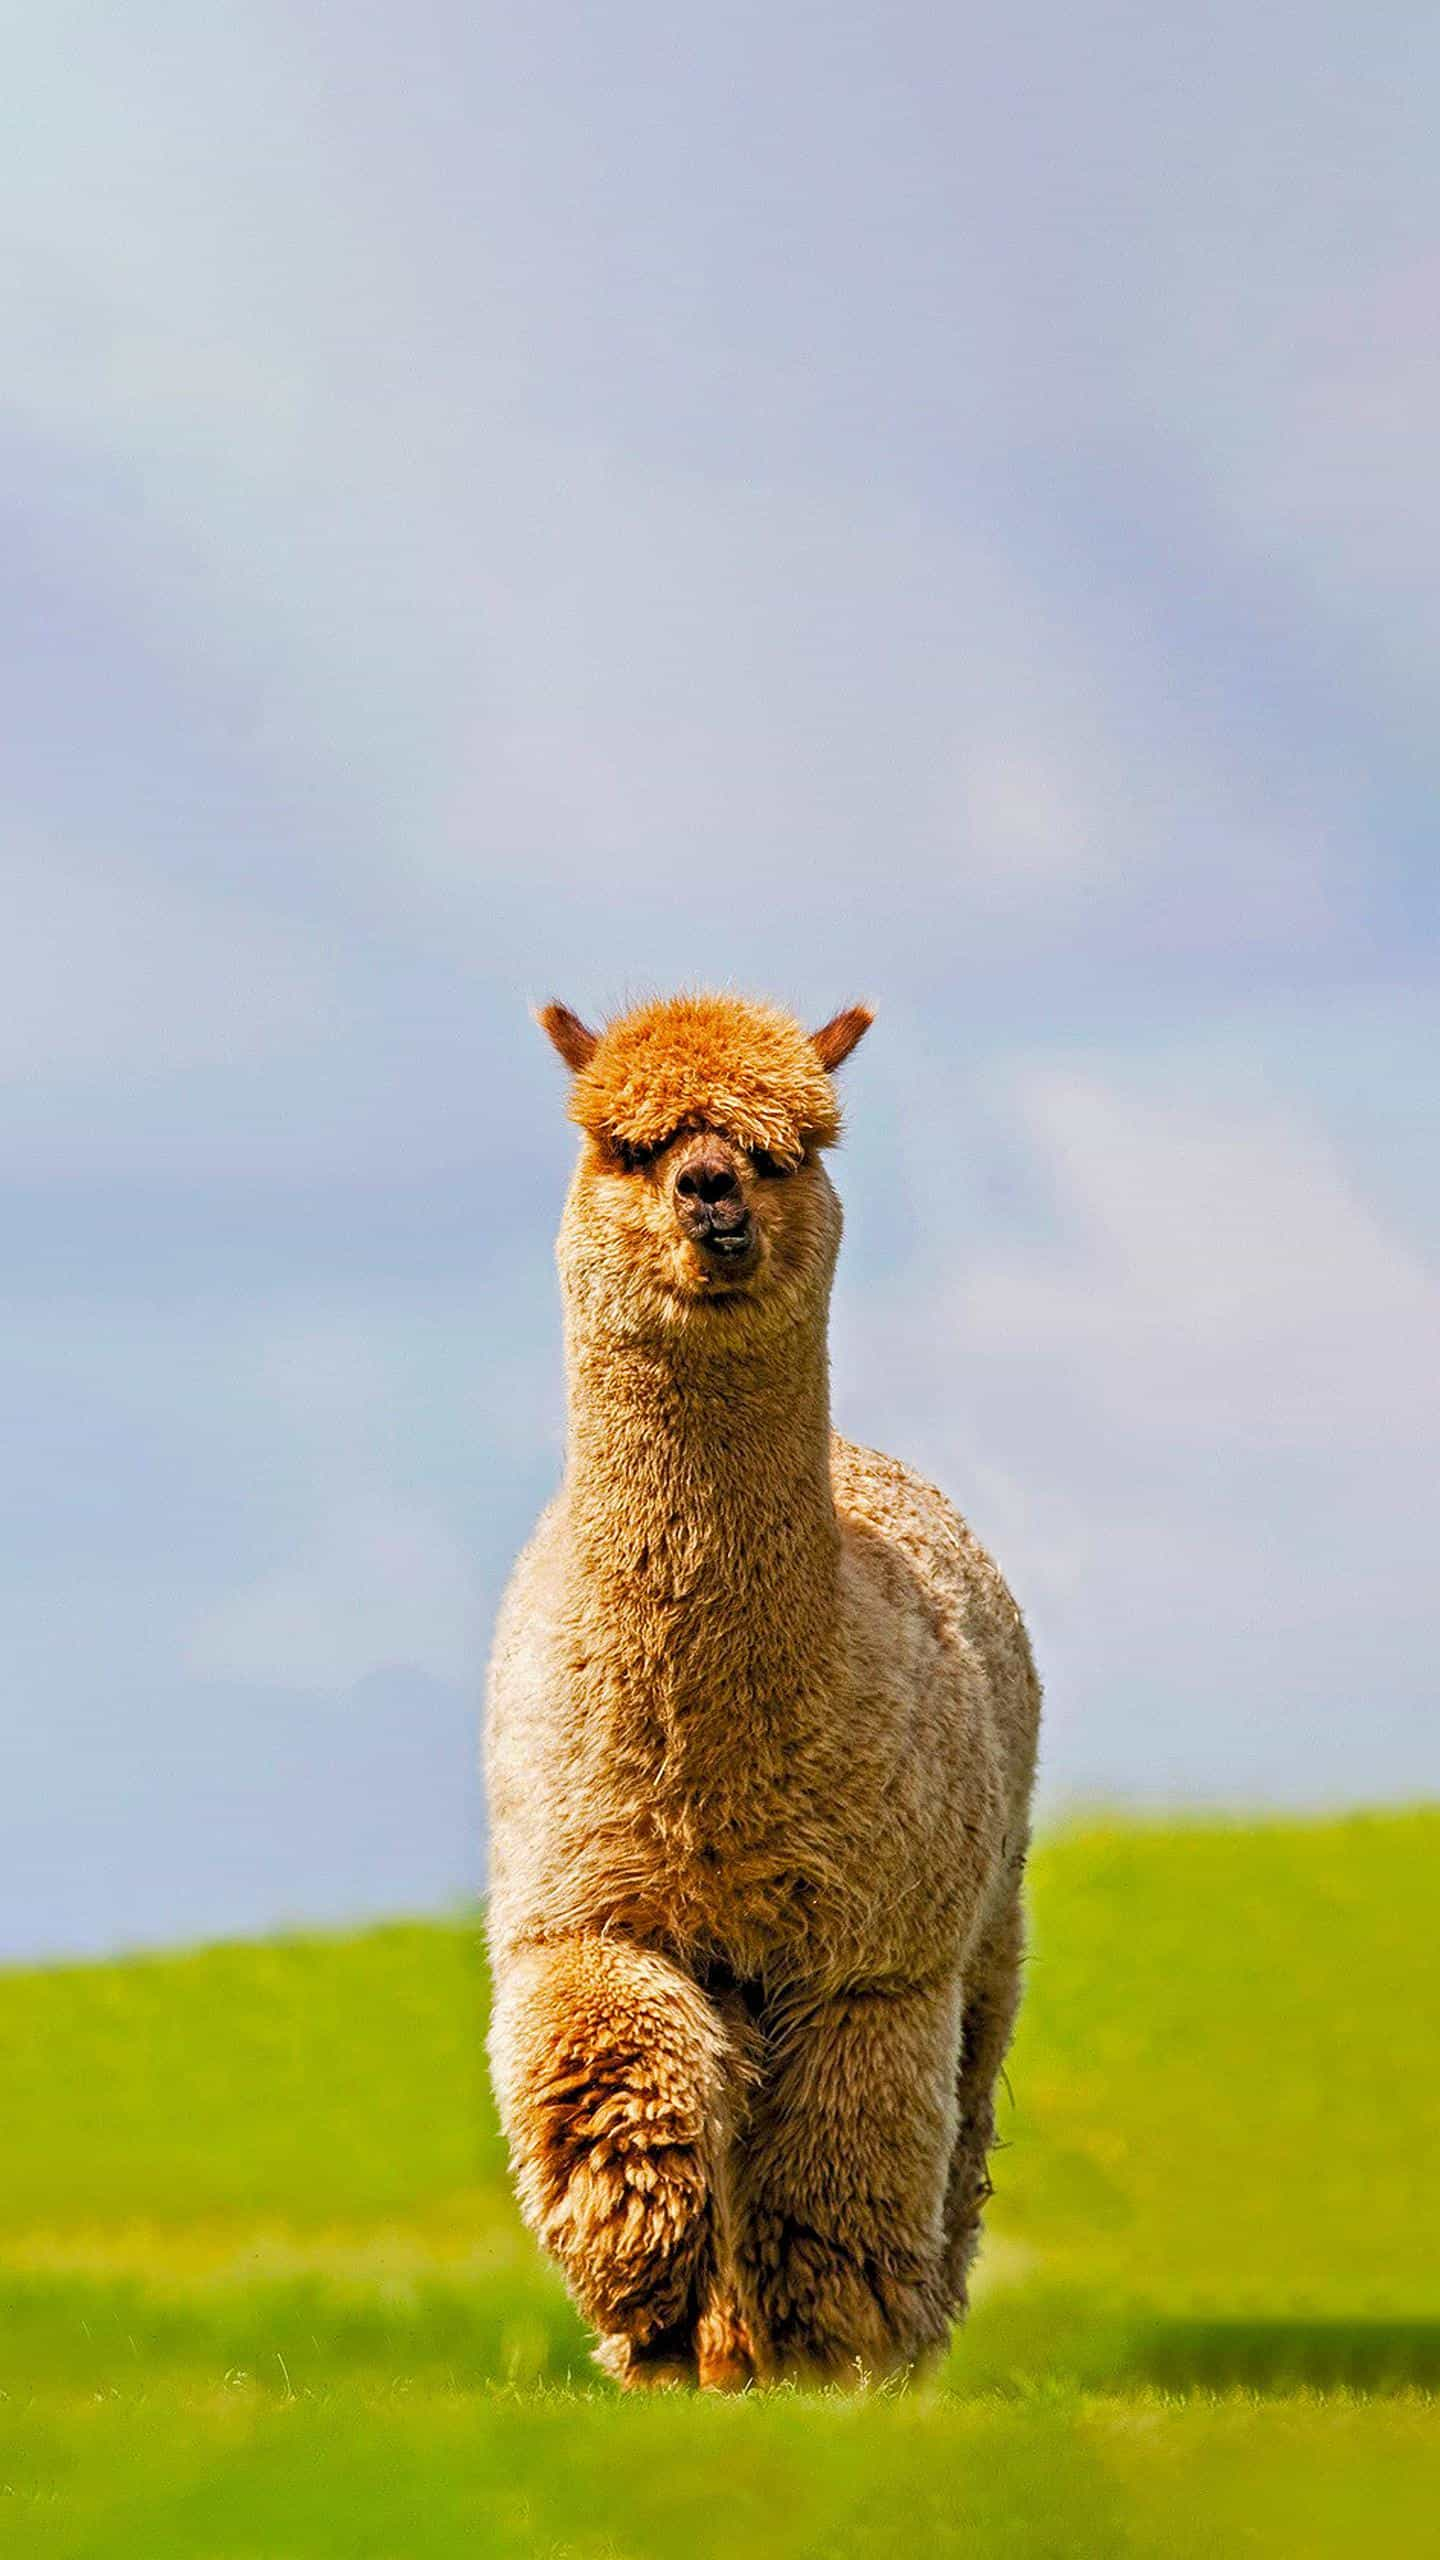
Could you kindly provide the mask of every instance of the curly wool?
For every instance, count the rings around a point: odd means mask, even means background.
[[[811,1041],[790,1016],[771,1006],[726,995],[694,994],[643,1006],[617,1020],[602,1033],[589,1064],[576,1075],[568,1113],[590,1136],[648,1152],[684,1131],[715,1122],[746,1147],[762,1150],[787,1167],[799,1163],[807,1148],[832,1145],[841,1133],[838,1095]]]

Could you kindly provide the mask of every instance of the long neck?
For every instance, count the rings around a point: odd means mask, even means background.
[[[814,1663],[833,1640],[839,1540],[830,1476],[827,1362],[823,1307],[812,1325],[761,1345],[723,1338],[703,1347],[616,1343],[573,1324],[568,1345],[570,1433],[567,1496],[571,1551],[585,1594],[584,1616],[611,1660],[642,1665],[674,1704],[774,1702],[795,1686],[796,1662]]]

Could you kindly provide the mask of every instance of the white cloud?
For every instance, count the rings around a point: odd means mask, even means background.
[[[29,429],[61,451],[79,447],[144,493],[139,550],[116,519],[105,534],[171,646],[241,669],[257,704],[256,757],[303,774],[358,821],[345,863],[374,869],[409,935],[459,922],[470,940],[561,934],[572,903],[577,948],[629,966],[635,937],[625,900],[659,900],[648,944],[681,898],[677,937],[744,966],[757,899],[771,938],[830,932],[827,898],[863,901],[870,930],[900,968],[956,910],[1045,933],[1130,920],[1173,951],[1198,931],[1242,943],[1330,927],[1337,852],[1323,825],[1301,822],[1185,698],[1182,669],[1162,706],[1150,684],[1152,635],[1097,610],[1045,547],[1021,549],[983,489],[1012,355],[999,352],[940,492],[911,487],[884,445],[767,443],[652,434],[648,404],[723,344],[731,399],[811,403],[855,361],[851,323],[823,338],[815,381],[745,337],[758,278],[738,263],[694,349],[648,329],[646,275],[594,267],[595,311],[571,307],[596,243],[563,196],[549,209],[504,134],[483,123],[535,264],[517,295],[460,165],[431,155],[367,50],[375,90],[334,78],[324,25],[266,24],[241,45],[213,26],[170,32],[161,80],[91,12],[90,39],[65,81],[72,152],[93,176],[77,193],[48,142],[17,174],[26,211],[16,282]],[[567,319],[645,348],[628,398],[575,389]],[[537,137],[562,165],[589,168],[587,106],[550,62],[557,95]],[[807,49],[784,46],[777,68],[802,131],[815,112]],[[887,137],[843,87],[837,104],[883,180]],[[936,335],[919,374],[948,414],[957,360]],[[941,204],[954,171],[916,96],[917,136]],[[623,227],[636,213],[622,165],[607,166],[603,211]],[[877,324],[889,307],[862,237],[830,255],[859,259]],[[1062,364],[1052,386],[1055,435],[1086,393]],[[1049,233],[1009,244],[1023,283],[1049,252]],[[986,319],[998,282],[985,261],[963,288]],[[380,191],[368,145],[395,155]],[[30,38],[48,81],[52,42]]]
[[[997,1553],[1031,1619],[1050,1693],[1046,1776],[1049,1787],[1319,1802],[1436,1783],[1437,1759],[1428,1695],[1436,1635],[1431,1520],[1440,1459],[1440,1280],[1375,1212],[1344,1164],[1302,1116],[1208,1059],[1151,1057],[1048,1059],[960,1096],[972,1151],[993,1162],[1003,1135],[1020,1169],[1019,1207],[975,1217],[974,1200],[933,1181],[955,1127],[912,1133],[913,1230],[923,1238],[911,1284],[845,1303],[836,1369],[842,1424],[916,1462],[950,1490]]]
[[[1422,1030],[1382,1073],[1320,1006],[1343,977],[1384,1011],[1429,965],[1389,889],[1424,809],[1436,655],[1433,27],[1380,47],[1360,12],[993,13],[982,28],[925,8],[880,31],[873,11],[707,19],[677,48],[650,3],[586,29],[568,8],[482,14],[442,0],[427,49],[387,13],[75,5],[16,13],[1,279],[20,569],[0,649],[57,713],[18,742],[0,986],[1,1151],[28,1184],[23,1285],[56,1299],[43,1354],[16,1328],[14,1587],[37,1737],[56,1698],[104,1714],[112,1656],[161,1688],[192,1620],[191,1669],[328,1693],[389,1660],[469,1672],[471,1554],[491,1589],[554,1463],[561,1380],[547,1249],[565,1149],[559,1086],[520,1014],[522,991],[614,1003],[630,984],[713,972],[829,1007],[865,991],[883,1014],[853,1084],[855,1253],[847,1256],[835,1382],[841,1416],[946,1481],[992,1538],[1043,1633],[1056,1764],[1084,1779],[1290,1791],[1331,1734],[1333,1792],[1361,1787],[1387,1697],[1414,1700],[1433,1654],[1434,1283],[1335,1153],[1259,1080],[1311,1001],[1292,1079],[1344,1134],[1350,1085],[1379,1095],[1353,1150],[1400,1223],[1429,1141]],[[1204,1022],[1255,1063],[1248,1090],[1207,1081]],[[1389,1766],[1408,1787],[1435,1765],[1399,1726]],[[1011,1076],[1024,1043],[1074,1040],[1075,1052]],[[257,819],[271,859],[236,879]],[[193,870],[167,878],[193,815]]]
[[[1440,495],[1432,462],[1440,432],[1440,352],[1433,323],[1440,275],[1434,251],[1360,236],[1351,269],[1313,273],[1303,264],[1269,283],[1268,302],[1240,292],[1216,295],[1213,277],[1185,313],[1184,334],[1165,349],[1170,376],[1162,388],[1167,431],[1212,506],[1225,540],[1282,575],[1305,601],[1307,633],[1330,626],[1337,662],[1361,706],[1374,698],[1394,725],[1397,709],[1428,710],[1440,659],[1432,600],[1440,553]],[[1433,200],[1423,226],[1432,238],[1440,212]]]
[[[949,1312],[978,1358],[1025,1358],[1065,1384],[1066,1396],[1092,1404],[1145,1438],[1331,1453],[1411,1436],[1440,1352],[1440,1287],[1419,1256],[1385,1231],[1323,1141],[1289,1115],[1110,1085],[1081,1070],[1050,1067],[1021,1078],[1017,1114],[1055,1186],[1062,1234],[1045,1248],[993,1246],[958,1284]]]

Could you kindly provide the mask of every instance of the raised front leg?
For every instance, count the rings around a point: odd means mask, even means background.
[[[738,2296],[758,2371],[766,2378],[862,2379],[913,2366],[943,2346],[948,2330],[944,2213],[947,2173],[954,2140],[959,2001],[954,1985],[919,1987],[866,1987],[776,2016],[771,2025],[766,2076],[737,2165],[734,2245]]]
[[[623,2383],[634,2385],[694,2375],[696,2325],[711,2291],[715,2250],[715,2191],[724,2112],[726,2044],[721,2020],[695,1981],[655,1952],[601,1937],[577,1937],[524,1951],[500,1967],[490,2051],[496,2088],[525,2218],[563,2268],[579,2306],[602,2334],[601,2361]]]

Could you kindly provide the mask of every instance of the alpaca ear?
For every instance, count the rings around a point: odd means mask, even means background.
[[[556,1001],[536,1010],[535,1018],[567,1066],[576,1074],[589,1064],[598,1045],[598,1034],[588,1028],[571,1009]]]
[[[856,1005],[839,1012],[811,1036],[811,1043],[827,1072],[832,1072],[851,1054],[874,1020],[873,1012],[865,1005]]]

